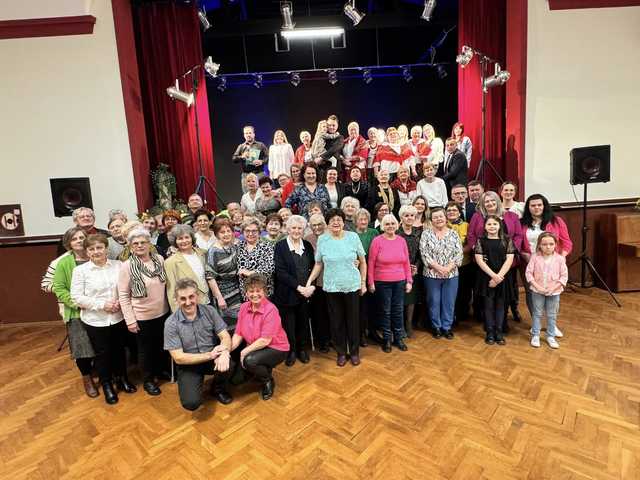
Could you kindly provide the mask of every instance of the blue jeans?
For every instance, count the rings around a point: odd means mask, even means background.
[[[546,312],[547,320],[547,337],[555,337],[556,320],[559,306],[560,295],[547,296],[531,291],[532,309],[533,307],[532,320],[532,335],[540,335],[541,323],[542,317]]]
[[[405,281],[391,282],[375,281],[375,292],[380,310],[380,326],[383,333],[383,337],[385,341],[390,341],[392,336],[392,328],[393,330],[393,339],[397,341],[405,338],[403,314],[404,308]]]
[[[453,323],[455,305],[458,287],[459,276],[446,279],[424,277],[425,286],[429,316],[433,328],[445,330],[450,330]]]

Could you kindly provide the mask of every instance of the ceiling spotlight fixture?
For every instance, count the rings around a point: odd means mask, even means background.
[[[213,62],[212,57],[208,56],[205,61],[204,66],[204,67],[206,71],[212,78],[216,78],[217,76],[218,71],[220,67],[220,64]]]
[[[404,79],[407,83],[411,81],[413,78],[410,67],[403,67],[402,70],[402,75]]]
[[[432,16],[433,10],[435,9],[436,5],[436,0],[425,0],[424,4],[424,8],[420,18],[426,21],[430,21]]]
[[[464,45],[461,50],[461,54],[457,55],[456,62],[463,68],[468,65],[473,57],[474,53],[473,49],[471,47]]]
[[[362,21],[365,16],[365,14],[358,11],[355,4],[355,0],[350,0],[345,4],[343,9],[344,13],[352,22],[354,27],[358,25]]]
[[[256,74],[255,73],[254,78],[253,86],[258,89],[262,87],[263,83],[263,78],[262,74]]]
[[[207,17],[206,11],[203,7],[202,9],[198,9],[197,13],[203,29],[203,31],[207,31],[211,27],[211,23],[209,21]]]
[[[310,28],[304,29],[282,30],[281,35],[289,40],[296,39],[325,38],[339,36],[344,34],[344,28],[340,27],[328,27],[324,28]]]
[[[338,82],[337,73],[335,70],[328,70],[328,80],[331,85],[335,85]]]
[[[222,92],[223,92],[226,90],[227,84],[227,79],[224,77],[219,77],[219,83],[217,87],[218,90]]]
[[[364,69],[363,72],[363,80],[365,84],[369,84],[373,80],[372,73],[370,69]]]
[[[282,1],[280,4],[280,10],[282,15],[283,23],[281,29],[284,30],[293,30],[296,24],[292,22],[293,7],[291,1]]]
[[[175,86],[168,87],[166,90],[167,94],[174,100],[178,100],[184,103],[189,107],[193,104],[194,100],[194,93],[187,93],[181,90],[179,86],[178,80],[176,80]]]
[[[505,70],[501,70],[500,65],[496,63],[495,66],[495,74],[489,77],[484,80],[483,90],[486,94],[489,88],[496,86],[505,84],[510,78],[510,73]]]
[[[292,72],[290,75],[290,81],[291,85],[296,86],[296,87],[300,84],[301,80],[300,74],[297,72]]]
[[[443,79],[447,77],[448,75],[448,73],[443,65],[437,65],[436,69],[438,77],[441,79]]]

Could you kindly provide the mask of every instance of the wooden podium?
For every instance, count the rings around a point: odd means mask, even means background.
[[[597,242],[594,246],[597,258],[597,263],[600,273],[611,289],[615,292],[635,291],[640,290],[640,213],[630,212],[628,213],[612,213],[604,214],[600,219],[597,237]]]

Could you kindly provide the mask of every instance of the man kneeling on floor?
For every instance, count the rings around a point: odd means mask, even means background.
[[[230,356],[231,337],[227,331],[227,326],[215,309],[209,305],[198,304],[198,286],[193,280],[184,278],[178,281],[175,290],[175,295],[179,308],[166,320],[164,334],[164,347],[170,354],[177,366],[177,375],[180,400],[183,407],[188,410],[196,410],[202,403],[202,389],[205,375],[213,375],[212,394],[221,404],[228,404],[233,400],[226,388],[228,377],[234,366]]]

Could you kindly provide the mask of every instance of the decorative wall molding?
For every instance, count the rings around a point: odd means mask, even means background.
[[[0,39],[28,38],[37,37],[60,36],[92,34],[97,17],[90,15],[82,15],[80,16],[73,16],[11,20],[0,21]]]

